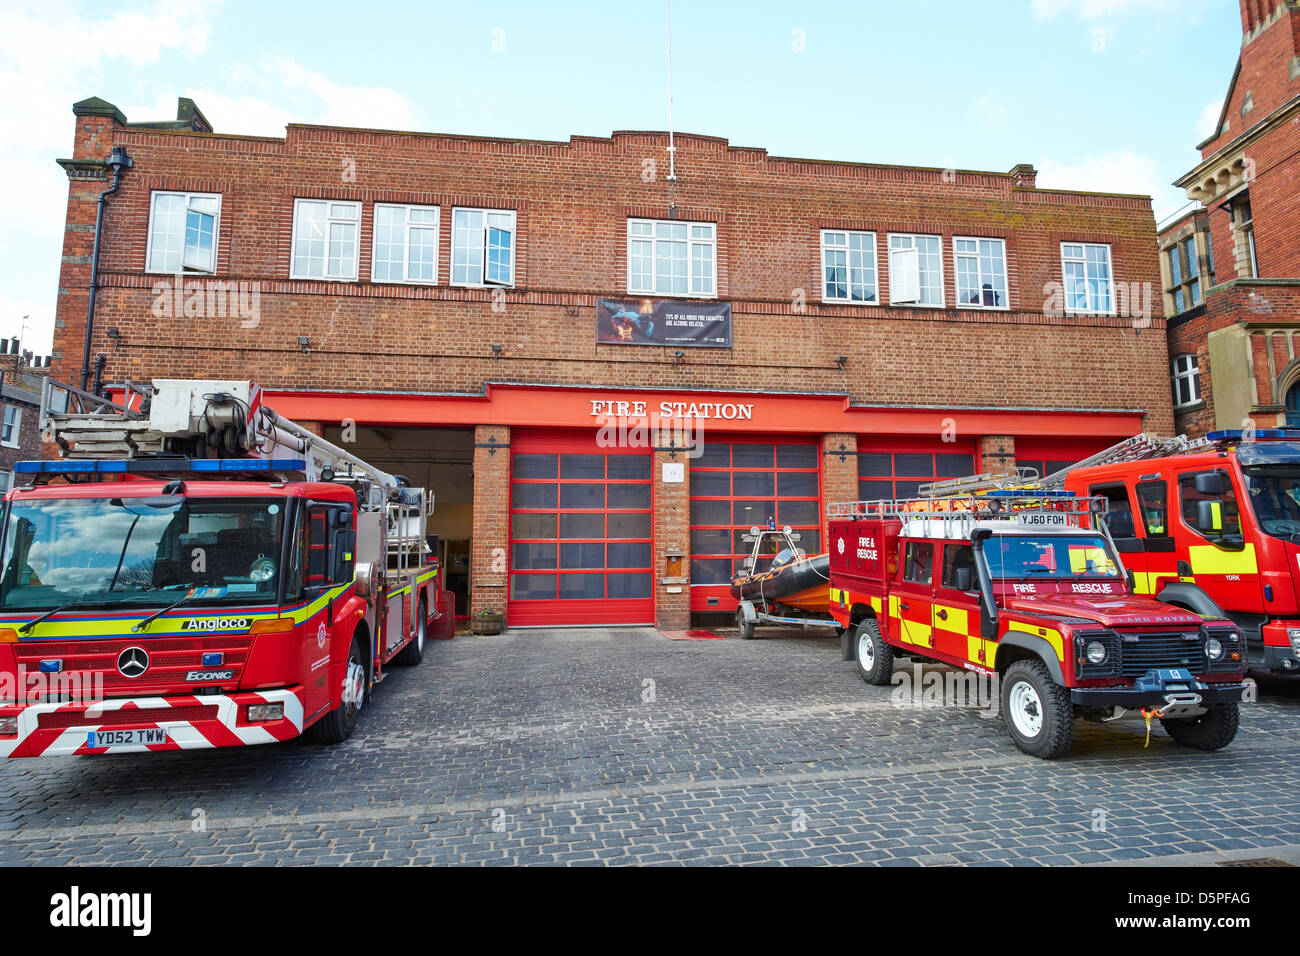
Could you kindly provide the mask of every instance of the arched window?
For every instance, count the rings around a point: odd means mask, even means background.
[[[1171,365],[1171,376],[1174,407],[1179,408],[1195,404],[1201,401],[1198,361],[1196,355],[1185,353],[1174,356]]]
[[[1286,413],[1286,423],[1288,428],[1300,428],[1300,381],[1288,388],[1285,399]]]

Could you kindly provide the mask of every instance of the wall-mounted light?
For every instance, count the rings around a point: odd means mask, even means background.
[[[107,337],[113,342],[115,347],[120,347],[122,343],[122,337],[119,329],[115,327],[107,329]]]
[[[297,342],[301,350],[304,354],[309,352],[310,347],[309,336],[297,336]]]
[[[847,364],[848,360],[848,356],[844,355],[839,355],[836,359],[836,363],[840,370],[844,370]]]
[[[683,350],[677,350],[674,355],[675,363],[679,365],[684,363],[685,353]]]
[[[501,343],[491,343],[492,358],[496,359],[502,356],[503,347]]]

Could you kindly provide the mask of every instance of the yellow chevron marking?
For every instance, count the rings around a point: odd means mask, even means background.
[[[1053,629],[1011,620],[1007,627],[1007,631],[1018,631],[1040,637],[1046,640],[1055,650],[1059,660],[1064,661],[1063,641],[1061,633]]]

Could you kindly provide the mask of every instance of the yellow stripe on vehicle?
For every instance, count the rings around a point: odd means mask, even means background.
[[[1189,559],[1192,569],[1193,575],[1258,574],[1258,567],[1254,545],[1248,542],[1241,551],[1225,550],[1213,545],[1194,545],[1189,548]]]
[[[994,667],[997,647],[997,642],[984,639],[978,636],[967,635],[968,649],[967,657],[971,662],[990,668]],[[983,650],[984,657],[979,656]]]
[[[969,611],[964,608],[942,605],[934,605],[935,619],[935,629],[963,634],[969,634]],[[946,619],[941,618],[937,615],[941,610],[947,613]]]
[[[1017,631],[1040,637],[1046,640],[1055,650],[1059,660],[1064,661],[1064,646],[1062,636],[1059,632],[1053,629],[1016,621],[1010,621],[1007,626],[1007,631]]]

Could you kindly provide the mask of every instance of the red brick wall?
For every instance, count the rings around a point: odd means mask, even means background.
[[[504,613],[508,596],[506,569],[508,565],[509,525],[510,428],[502,426],[479,426],[475,429],[472,550],[471,557],[471,613],[491,608]]]
[[[690,622],[689,553],[690,500],[690,460],[681,452],[655,450],[653,457],[654,514],[653,519],[653,585],[655,596],[656,626],[661,629],[680,629],[688,627]],[[663,482],[663,465],[669,462],[683,463],[684,480],[679,483]],[[668,560],[667,551],[680,553],[679,574],[672,577],[685,580],[669,580],[666,573]]]
[[[539,143],[294,126],[285,141],[116,127],[112,136],[136,159],[107,215],[94,353],[108,355],[108,381],[168,376],[252,377],[269,387],[479,392],[488,380],[731,389],[847,391],[856,402],[1145,408],[1149,431],[1171,429],[1153,218],[1146,199],[1018,189],[1011,175],[785,160],[709,137],[678,136],[678,182],[663,180],[664,134],[636,133]],[[669,350],[595,345],[592,326],[596,298],[626,289],[626,217],[670,217],[718,222],[718,296],[734,303],[734,350],[695,352],[676,365]],[[876,230],[879,285],[887,302],[887,233],[891,230],[942,233],[947,302],[955,299],[952,234],[1006,237],[1011,312],[820,305],[819,228],[832,226]],[[217,278],[259,283],[260,314],[253,323],[236,316],[171,319],[151,315],[156,277],[144,274],[149,195],[152,189],[192,189],[223,193]],[[1048,317],[1043,306],[1060,274],[1061,240],[1110,241],[1117,281],[1151,285],[1155,322],[1138,338],[1128,317]],[[360,200],[364,203],[358,283],[288,281],[293,198],[311,196]],[[495,312],[488,292],[448,287],[451,207],[460,203],[518,211],[517,284]],[[371,225],[374,201],[408,201],[442,206],[438,287],[371,284]],[[65,263],[55,343],[56,376],[75,376],[81,360],[86,272]],[[93,190],[74,182],[69,201],[69,224],[93,222]],[[88,254],[85,233],[68,233],[64,253]],[[100,137],[78,142],[79,153],[102,156],[108,144]],[[656,181],[642,181],[643,159],[661,160]],[[106,341],[109,326],[123,333],[119,348]],[[492,341],[504,345],[501,360],[489,358]],[[311,338],[309,355],[296,345],[299,334]],[[849,358],[847,375],[834,362],[841,353]]]

